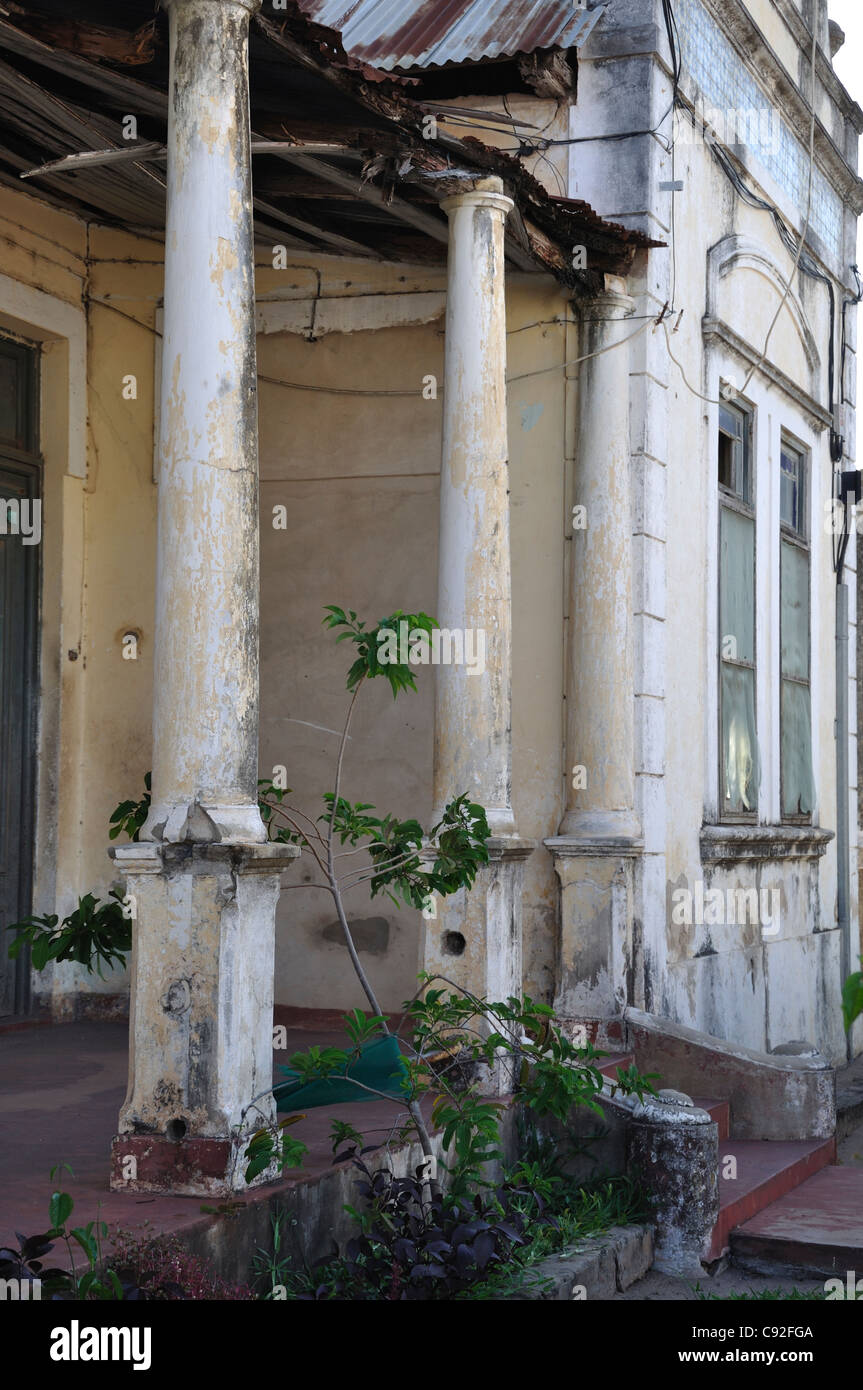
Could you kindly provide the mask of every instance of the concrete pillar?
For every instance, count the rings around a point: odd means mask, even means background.
[[[639,828],[634,809],[634,716],[632,586],[632,524],[630,486],[629,389],[629,347],[616,345],[629,331],[624,319],[635,309],[632,298],[610,291],[590,302],[580,356],[602,352],[582,364],[579,377],[577,444],[574,503],[585,509],[583,526],[576,524],[572,532],[567,653],[567,803],[559,834],[598,837],[638,836]]]
[[[298,854],[296,846],[268,845],[257,803],[258,714],[258,501],[254,287],[247,57],[249,16],[259,0],[165,0],[170,16],[170,73],[154,707],[153,802],[140,842],[111,850],[134,905],[129,1085],[113,1146],[111,1184],[116,1189],[225,1194],[244,1187],[242,1154],[250,1132],[275,1113],[271,1096],[244,1120],[246,1106],[272,1083],[272,1021],[275,913],[281,872]]]
[[[580,355],[587,357],[579,372],[574,502],[568,611],[566,709],[566,806],[558,837],[547,840],[561,884],[561,941],[555,1006],[563,1018],[598,1022],[592,1034],[599,1042],[613,1045],[617,1031],[610,1020],[618,1019],[626,1003],[633,951],[633,862],[643,845],[635,807],[632,546],[629,414],[629,348],[621,342],[629,330],[624,322],[634,307],[633,300],[611,285],[586,308]]]
[[[627,1170],[643,1184],[655,1224],[655,1269],[682,1279],[703,1278],[706,1264],[720,1255],[722,1249],[710,1249],[719,1212],[719,1152],[718,1127],[707,1111],[697,1108],[689,1096],[675,1090],[661,1090],[656,1097],[646,1097],[643,1103],[636,1106],[627,1133]]]
[[[500,836],[516,832],[511,803],[511,581],[510,577],[504,259],[504,222],[513,202],[502,193],[502,180],[492,176],[441,203],[449,218],[449,234],[437,619],[442,629],[471,630],[484,634],[484,670],[461,663],[440,664],[436,672],[434,807],[437,816],[448,800],[465,789],[486,808],[490,829]]]
[[[521,901],[523,862],[533,845],[518,839],[511,803],[511,577],[510,573],[504,253],[504,223],[513,202],[503,194],[501,179],[491,176],[441,203],[449,218],[449,239],[437,617],[442,628],[460,633],[467,649],[468,628],[474,635],[472,652],[484,651],[484,663],[446,662],[445,649],[436,671],[434,802],[436,820],[447,802],[464,791],[485,807],[491,831],[490,864],[479,872],[473,888],[436,904],[436,916],[426,922],[423,969],[443,974],[480,996],[499,1001],[522,990]]]
[[[160,436],[152,806],[143,839],[264,842],[266,835],[257,806],[258,668],[258,487],[254,280],[248,80],[248,19],[260,0],[166,0],[170,23],[170,84]]]
[[[116,1189],[216,1195],[245,1190],[243,1151],[251,1133],[275,1115],[273,1097],[263,1097],[244,1120],[243,1109],[273,1081],[272,1033],[275,917],[281,873],[300,853],[294,845],[162,844],[143,842],[115,847],[111,852],[134,905],[129,1082],[112,1148],[111,1187]]]

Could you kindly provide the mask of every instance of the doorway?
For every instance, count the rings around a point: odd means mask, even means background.
[[[27,1014],[30,1006],[30,955],[24,951],[16,962],[9,959],[8,950],[12,937],[5,928],[30,914],[33,868],[34,797],[36,765],[36,718],[38,627],[39,549],[41,542],[41,465],[38,434],[38,348],[0,335],[0,1019]]]

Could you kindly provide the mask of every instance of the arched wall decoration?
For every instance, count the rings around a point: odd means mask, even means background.
[[[754,365],[760,359],[769,322],[760,322],[751,335],[744,335],[738,327],[723,319],[720,313],[720,289],[723,281],[736,270],[750,270],[760,275],[773,289],[777,308],[784,295],[790,266],[780,264],[767,246],[757,239],[739,234],[733,234],[723,238],[707,251],[706,311],[702,326],[705,338],[718,337],[743,358]],[[774,359],[769,348],[762,371],[798,401],[821,429],[830,422],[829,409],[820,400],[822,393],[822,357],[800,300],[792,284],[783,304],[794,326],[805,359],[808,381],[792,381]]]

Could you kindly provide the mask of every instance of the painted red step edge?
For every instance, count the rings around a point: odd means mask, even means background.
[[[778,1199],[801,1184],[819,1170],[836,1161],[836,1137],[831,1137],[809,1152],[780,1167],[756,1186],[721,1208],[713,1232],[708,1260],[717,1259],[728,1250],[731,1230],[747,1221]],[[723,1156],[735,1151],[733,1143],[720,1150],[720,1172]],[[770,1147],[770,1141],[763,1141],[766,1147]]]
[[[612,1080],[617,1080],[617,1068],[622,1066],[625,1070],[634,1063],[634,1054],[628,1053],[626,1054],[612,1054],[595,1063],[600,1073]]]

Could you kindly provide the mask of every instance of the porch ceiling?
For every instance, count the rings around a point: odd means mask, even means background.
[[[552,197],[517,160],[473,138],[422,138],[427,106],[413,96],[414,80],[382,73],[346,54],[336,33],[310,21],[292,0],[277,24],[259,14],[253,21],[250,56],[256,237],[272,246],[274,239],[294,250],[418,263],[445,261],[448,223],[437,202],[470,178],[497,173],[517,205],[507,224],[506,257],[521,270],[549,271],[573,290],[592,292],[603,273],[626,273],[636,249],[653,244],[640,234],[601,220],[586,203]],[[167,15],[152,10],[152,0],[125,0],[122,29],[116,26],[117,8],[107,0],[79,0],[74,20],[69,18],[67,0],[0,0],[0,183],[28,190],[87,219],[161,236],[164,228],[168,66]],[[585,245],[591,272],[571,269],[571,247]],[[137,156],[123,134],[123,119],[133,114],[137,122]],[[86,152],[103,152],[90,161],[71,158]]]

